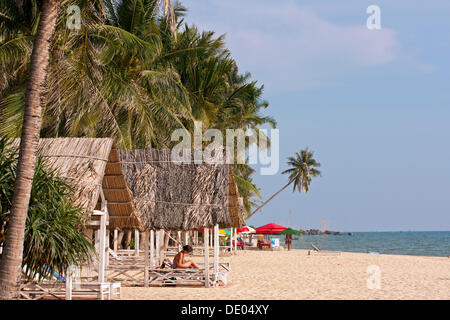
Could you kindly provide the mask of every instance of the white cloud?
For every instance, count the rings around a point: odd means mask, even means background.
[[[281,4],[246,0],[248,1],[215,1],[213,14],[204,12],[197,12],[193,21],[201,26],[227,35],[226,39],[233,55],[237,60],[243,71],[249,71],[269,89],[278,91],[283,90],[299,90],[325,86],[332,78],[359,68],[375,67],[388,64],[397,58],[398,44],[396,33],[393,29],[370,30],[366,29],[366,14],[361,12],[361,25],[343,25],[330,22],[320,17],[309,7],[303,7],[292,2]],[[201,7],[196,7],[191,13],[202,11]]]

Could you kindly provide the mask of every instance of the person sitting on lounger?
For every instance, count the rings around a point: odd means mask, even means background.
[[[185,255],[193,252],[193,248],[189,245],[185,245],[184,247],[183,245],[183,250],[178,253],[174,258],[173,262],[174,268],[192,268],[199,269],[199,267],[194,261],[190,260],[185,260]]]

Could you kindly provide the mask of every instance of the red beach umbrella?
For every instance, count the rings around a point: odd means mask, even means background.
[[[256,233],[269,234],[273,234],[280,233],[287,229],[289,228],[287,228],[273,223],[269,223],[269,224],[256,228]]]
[[[248,226],[245,226],[237,230],[237,233],[255,233],[256,231],[252,227]]]

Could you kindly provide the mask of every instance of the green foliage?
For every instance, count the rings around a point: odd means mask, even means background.
[[[279,234],[289,235],[287,234],[292,235],[299,235],[303,233],[299,231],[291,228],[287,228],[289,229],[286,229],[282,232]]]
[[[202,120],[204,129],[217,128],[223,132],[227,129],[252,129],[259,133],[259,126],[266,124],[275,127],[275,119],[262,114],[269,105],[262,97],[264,87],[251,80],[250,73],[240,74],[237,64],[225,45],[224,36],[218,36],[212,31],[199,31],[197,27],[184,24],[185,8],[178,2],[166,7],[171,1],[151,0],[64,0],[52,45],[47,89],[43,99],[44,103],[41,137],[67,136],[72,137],[113,137],[120,148],[171,148],[176,142],[171,141],[171,134],[175,129],[185,128],[193,132],[193,120]],[[15,137],[20,135],[28,76],[29,60],[38,19],[41,2],[30,0],[0,2],[0,135]],[[235,171],[239,191],[249,212],[254,203],[253,199],[259,195],[251,179],[251,168]],[[66,7],[76,4],[81,10],[82,21],[80,30],[69,30],[66,26],[67,17]]]
[[[252,181],[251,175],[254,173],[254,169],[246,164],[233,165],[233,170],[235,181],[239,191],[240,196],[243,198],[244,206],[248,217],[251,213],[252,207],[257,206],[259,202],[257,202],[252,199],[261,199],[261,195],[258,188]]]
[[[80,265],[89,261],[94,248],[81,230],[81,216],[80,209],[72,205],[68,199],[72,191],[69,185],[57,177],[54,172],[48,170],[43,159],[39,158],[36,165],[25,231],[23,265],[29,278],[34,278],[38,273],[41,279],[52,275],[55,271],[64,275],[69,265]],[[7,138],[0,138],[0,202],[1,206],[0,215],[0,243],[4,242],[7,229],[9,214],[10,214],[17,163],[17,149],[9,146]]]

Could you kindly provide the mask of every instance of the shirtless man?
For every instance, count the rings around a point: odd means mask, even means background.
[[[174,258],[173,262],[174,268],[194,268],[199,269],[199,267],[195,262],[191,260],[187,260],[187,262],[184,258],[186,254],[188,254],[192,253],[193,249],[190,245],[186,245],[182,248],[184,249],[178,253]]]

